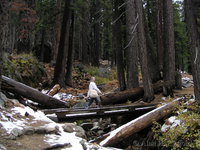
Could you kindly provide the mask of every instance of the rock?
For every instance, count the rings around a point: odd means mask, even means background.
[[[169,130],[170,126],[171,125],[168,125],[164,124],[161,128],[162,133],[163,132],[167,132]]]
[[[111,72],[111,68],[109,67],[105,68],[99,68],[99,69],[98,75],[101,77],[105,78],[109,78],[109,76]]]
[[[13,128],[10,134],[14,135],[16,137],[21,136],[23,133],[23,129],[15,128]]]
[[[0,93],[0,108],[4,108],[5,104],[5,101],[7,101],[7,97],[1,92]]]
[[[103,135],[105,132],[102,130],[100,130],[96,133],[99,135]]]
[[[56,126],[54,127],[47,127],[43,126],[41,127],[35,128],[35,133],[40,134],[54,134],[58,132],[58,130]]]
[[[1,109],[4,108],[5,102],[4,101],[0,99],[0,107]]]
[[[0,97],[1,97],[3,101],[7,101],[7,97],[1,92],[0,93]]]
[[[0,145],[0,150],[7,150],[1,143]]]
[[[70,133],[75,132],[76,126],[76,124],[72,123],[65,123],[63,127],[63,128],[65,132],[69,132]]]
[[[76,132],[76,134],[75,135],[82,138],[86,138],[85,130],[81,127],[76,125],[77,124],[71,123],[65,123],[65,126],[64,124],[63,128],[65,132],[73,133],[71,132]]]
[[[82,127],[78,126],[77,125],[75,132],[77,133],[75,135],[78,137],[80,137],[84,139],[86,139],[86,135],[85,131]]]
[[[171,116],[168,120],[170,124],[173,124],[176,119],[176,117],[175,116]]]
[[[24,134],[26,135],[30,135],[34,134],[35,130],[34,128],[27,128],[23,130]]]
[[[87,150],[86,139],[85,141],[84,139],[80,141],[81,146],[82,144],[83,150]]]

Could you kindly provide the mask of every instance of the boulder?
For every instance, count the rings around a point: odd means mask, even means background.
[[[13,128],[10,134],[15,135],[13,136],[18,137],[22,135],[23,133],[23,129],[15,128]]]
[[[66,132],[73,133],[71,132],[76,132],[75,136],[76,135],[77,136],[85,139],[86,137],[85,131],[82,127],[78,126],[74,123],[65,123],[63,127],[64,131]]]

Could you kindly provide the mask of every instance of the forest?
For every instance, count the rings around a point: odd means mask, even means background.
[[[86,133],[82,138],[88,142],[79,141],[81,147],[77,148],[69,142],[48,144],[34,149],[54,149],[58,148],[75,149],[92,149],[88,143],[93,140],[101,146],[112,146],[116,148],[129,150],[134,149],[139,145],[140,149],[158,149],[162,148],[177,149],[183,148],[190,149],[200,148],[200,116],[199,112],[200,94],[200,1],[196,0],[0,0],[0,102],[0,133],[4,135],[3,126],[10,121],[8,117],[12,111],[11,107],[23,106],[25,112],[25,118],[34,113],[27,110],[26,106],[34,110],[39,110],[45,113],[55,112],[59,119],[66,119],[66,112],[76,114],[78,118],[73,126],[67,121],[61,132],[63,136],[67,134],[69,126],[74,129],[76,125],[83,127]],[[100,96],[102,107],[96,107],[86,110],[87,99],[86,97],[91,76],[96,77],[96,84],[102,92]],[[17,143],[22,143],[22,150],[31,147],[41,140],[32,143],[18,139],[22,134],[15,136],[16,144],[10,144],[4,136],[0,136],[0,149],[13,150],[20,147]],[[95,121],[85,116],[94,127],[89,130],[84,128],[84,119],[77,115],[79,111],[84,114],[86,112],[97,112],[93,118],[101,117],[98,121],[100,130],[91,131],[95,126]],[[34,131],[30,130],[32,126],[28,129],[23,129],[23,135],[28,137],[39,133],[46,134],[57,133],[56,129],[46,128],[40,130],[34,126]],[[106,111],[119,111],[126,108],[130,110],[122,115],[106,114],[109,119],[101,120]],[[136,109],[136,104],[139,110],[146,106],[150,108],[133,113]],[[4,99],[17,99],[18,105],[14,101],[9,102]],[[147,145],[148,141],[157,143],[152,146]],[[8,132],[9,136],[14,132],[17,127]],[[137,121],[137,117],[142,118],[141,122]],[[112,129],[116,136],[112,137]],[[186,114],[176,112],[183,112],[187,109]],[[39,124],[45,124],[41,119]],[[123,122],[119,122],[121,115]],[[81,110],[77,110],[80,104]],[[32,140],[38,136],[32,136]],[[142,128],[137,128],[137,124]],[[111,125],[116,123],[115,127]],[[175,136],[171,135],[175,132]]]

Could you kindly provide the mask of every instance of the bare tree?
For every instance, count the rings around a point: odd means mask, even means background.
[[[200,42],[198,28],[197,24],[197,20],[196,15],[194,10],[195,10],[194,0],[185,0],[184,2],[184,6],[186,22],[188,35],[189,36],[190,46],[191,61],[192,67],[192,72],[194,83],[194,88],[195,98],[200,104]]]

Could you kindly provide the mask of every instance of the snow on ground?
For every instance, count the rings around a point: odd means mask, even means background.
[[[83,143],[87,148],[88,150],[91,149],[96,149],[107,150],[111,149],[114,150],[114,148],[107,148],[101,147],[98,145],[92,144],[81,138],[75,136],[75,132],[71,133],[64,132],[63,127],[62,129],[63,124],[56,123],[46,117],[44,113],[40,111],[35,111],[33,110],[29,107],[17,107],[15,106],[8,111],[7,109],[3,109],[0,113],[0,129],[4,129],[8,135],[11,134],[12,130],[17,128],[18,129],[22,130],[29,127],[34,124],[34,125],[40,122],[39,125],[44,127],[45,128],[55,128],[59,130],[58,133],[60,134],[46,134],[44,138],[44,142],[50,144],[48,145],[63,144],[70,143],[71,146],[67,147],[68,148],[63,148],[63,150],[83,150]]]

